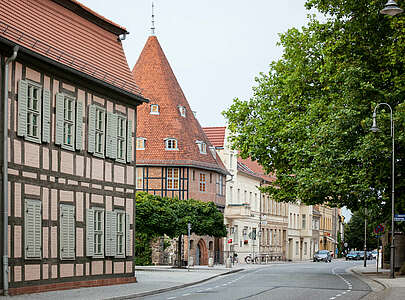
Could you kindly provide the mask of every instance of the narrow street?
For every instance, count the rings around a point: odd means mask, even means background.
[[[315,263],[311,262],[299,263],[290,263],[275,265],[268,265],[261,268],[248,270],[211,280],[205,283],[182,289],[147,297],[140,299],[151,299],[168,300],[179,299],[183,300],[188,299],[207,299],[212,300],[219,299],[223,300],[262,299],[308,299],[312,300],[317,299],[333,300],[348,299],[360,299],[370,292],[369,286],[360,280],[350,272],[345,270],[363,262],[334,261],[331,263]]]

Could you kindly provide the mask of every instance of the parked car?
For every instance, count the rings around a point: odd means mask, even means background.
[[[359,251],[353,251],[349,252],[346,256],[346,260],[358,260],[360,259],[360,255]]]
[[[313,261],[316,262],[320,261],[331,262],[332,258],[330,252],[327,250],[319,250],[314,254]]]

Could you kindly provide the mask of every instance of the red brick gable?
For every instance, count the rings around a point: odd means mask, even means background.
[[[136,95],[140,95],[140,90],[133,80],[121,43],[118,39],[118,34],[127,30],[93,12],[76,1],[60,0],[56,1],[44,0],[0,0],[0,37],[22,46],[35,53],[50,59],[121,89]],[[83,16],[78,14],[79,8]]]
[[[132,72],[135,80],[141,89],[144,96],[150,100],[150,104],[138,107],[137,124],[137,137],[147,138],[145,150],[137,150],[137,165],[176,165],[200,167],[206,169],[215,170],[226,175],[227,172],[219,156],[212,154],[209,147],[212,146],[194,115],[161,47],[156,36],[150,36],[147,41],[137,62]],[[175,138],[178,142],[178,150],[165,150],[165,138]],[[196,141],[203,141],[207,144],[206,154],[200,154]],[[159,104],[159,115],[150,114],[151,105]],[[186,107],[186,117],[180,116],[179,106]]]

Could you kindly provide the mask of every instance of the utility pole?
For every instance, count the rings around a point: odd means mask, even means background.
[[[190,264],[190,237],[191,225],[192,224],[188,223],[188,258],[187,269],[189,272]]]

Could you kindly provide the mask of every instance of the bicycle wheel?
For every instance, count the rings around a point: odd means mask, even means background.
[[[245,257],[245,261],[248,265],[249,264],[253,261],[252,260],[250,256],[246,256],[248,257]]]
[[[257,265],[259,262],[259,257],[255,257],[254,261]]]

